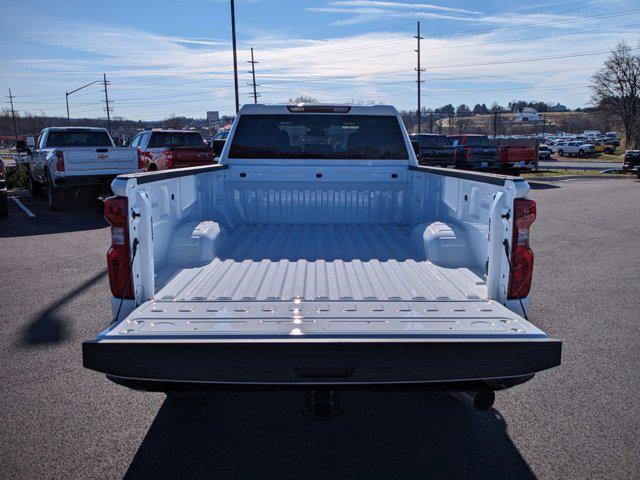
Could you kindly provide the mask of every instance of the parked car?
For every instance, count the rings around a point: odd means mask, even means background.
[[[364,386],[426,385],[446,391],[466,391],[488,409],[496,391],[528,381],[537,372],[560,364],[561,344],[525,320],[533,270],[533,254],[529,245],[530,228],[536,217],[536,202],[526,197],[529,187],[525,179],[419,166],[398,112],[392,106],[244,105],[237,114],[219,164],[191,169],[120,176],[112,183],[116,195],[105,201],[105,215],[113,231],[107,262],[115,321],[94,339],[83,342],[83,366],[106,374],[111,381],[136,389],[168,392],[233,387],[306,388],[323,391]]]
[[[551,158],[551,154],[552,152],[550,147],[546,145],[543,144],[538,146],[538,160],[541,161],[545,161],[550,159]]]
[[[605,135],[606,141],[616,147],[620,147],[621,146],[620,135],[618,132],[607,132]]]
[[[461,147],[455,149],[456,168],[475,170],[497,170],[501,168],[499,156],[499,148],[497,142],[484,135],[452,135],[448,137],[454,146]]]
[[[51,127],[43,129],[39,136],[34,149],[29,152],[29,172],[28,179],[29,189],[34,196],[39,196],[46,190],[50,209],[60,208],[62,198],[66,192],[81,190],[89,190],[93,192],[108,192],[110,183],[117,175],[137,172],[139,168],[138,156],[135,149],[124,147],[115,147],[112,139],[106,129],[90,127]]]
[[[500,170],[501,172],[515,175],[519,175],[522,170],[529,170],[534,168],[537,162],[536,155],[536,142],[525,139],[506,139],[499,141],[499,148]]]
[[[200,133],[195,131],[154,129],[138,133],[132,141],[131,146],[138,149],[143,170],[150,171],[208,165],[214,163],[213,151],[206,143]]]
[[[0,217],[6,217],[8,214],[8,195],[6,185],[5,165],[2,159],[0,159]]]
[[[551,147],[554,152],[561,156],[565,156],[566,155],[571,156],[591,154],[595,153],[595,148],[593,144],[585,143],[581,141],[564,141],[556,143],[553,147]]]
[[[628,173],[637,173],[640,179],[640,150],[629,150],[625,152],[623,161],[622,170]]]
[[[229,134],[229,131],[223,131],[216,134],[210,141],[211,148],[213,149],[213,153],[214,157],[219,157],[221,154],[225,144],[227,138]]]
[[[432,134],[413,134],[409,136],[420,165],[444,167],[452,167],[456,165],[455,150],[459,147],[454,147],[452,141],[444,135]]]
[[[617,147],[621,145],[620,144],[619,139],[618,141],[606,139],[602,141],[604,145],[603,152],[606,154],[612,155],[615,154]]]

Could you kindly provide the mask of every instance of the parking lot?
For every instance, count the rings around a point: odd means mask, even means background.
[[[300,415],[304,397],[296,392],[274,393],[212,394],[205,398],[170,400],[163,395],[134,392],[117,386],[99,374],[82,369],[80,344],[108,325],[110,316],[110,296],[104,260],[110,233],[96,203],[58,213],[49,212],[44,201],[19,192],[19,199],[35,217],[30,217],[11,200],[9,218],[0,220],[0,319],[4,329],[0,346],[2,476],[6,478],[146,478],[167,476],[213,478],[636,478],[640,469],[640,369],[638,272],[640,268],[639,180],[626,178],[617,180],[573,180],[535,185],[531,195],[538,203],[538,216],[531,233],[536,262],[532,299],[532,322],[564,342],[562,367],[541,374],[528,383],[499,394],[493,410],[477,414],[447,396],[410,392],[382,393],[346,392],[342,399],[344,417],[316,421]]]

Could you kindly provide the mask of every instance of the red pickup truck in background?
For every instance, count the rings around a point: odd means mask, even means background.
[[[139,156],[139,167],[146,171],[151,171],[207,165],[214,163],[213,150],[206,143],[200,133],[192,131],[155,129],[137,133],[130,146],[138,148]]]
[[[499,149],[500,169],[506,173],[518,175],[521,170],[529,170],[536,167],[537,159],[537,142],[534,140],[520,139],[499,139]]]

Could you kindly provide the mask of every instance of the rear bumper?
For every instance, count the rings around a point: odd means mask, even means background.
[[[187,340],[84,341],[83,346],[83,366],[117,379],[149,382],[180,383],[293,386],[298,385],[366,385],[440,383],[501,379],[526,376],[559,365],[561,358],[561,341],[550,339],[487,340],[427,338],[352,339],[345,338],[292,340],[221,339],[213,341]]]
[[[56,188],[63,188],[96,187],[109,187],[113,180],[118,175],[109,175],[87,175],[75,176],[57,177],[54,179]]]

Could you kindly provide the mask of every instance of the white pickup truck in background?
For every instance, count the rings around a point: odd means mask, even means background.
[[[114,321],[105,331],[82,345],[84,366],[106,374],[113,381],[136,389],[170,392],[232,386],[303,388],[326,391],[357,386],[420,386],[465,394],[477,408],[489,408],[497,391],[529,380],[537,372],[559,365],[562,345],[526,320],[533,265],[528,230],[536,215],[536,204],[526,197],[530,186],[521,178],[419,166],[397,110],[384,106],[247,106],[240,109],[217,165],[120,176],[111,185],[116,195],[106,200],[105,215],[112,227],[112,245],[107,255]]]
[[[89,127],[52,127],[42,130],[29,157],[29,189],[35,197],[47,191],[49,207],[56,209],[60,207],[63,194],[71,190],[90,189],[95,191],[106,190],[117,175],[139,172],[139,157],[137,149],[126,147],[116,147],[106,129]]]

